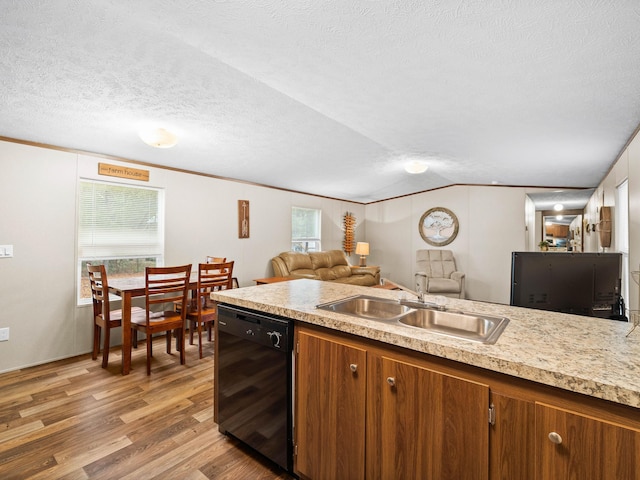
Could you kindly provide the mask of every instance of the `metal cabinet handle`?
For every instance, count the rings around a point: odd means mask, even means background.
[[[393,377],[389,377],[387,378],[387,382],[391,387],[395,386],[395,378]]]
[[[563,443],[561,442],[563,441],[561,435],[556,432],[550,432],[548,435],[549,440],[553,443],[558,445]]]
[[[352,373],[356,373],[357,371],[358,365],[356,364],[350,364],[350,366],[349,367]]]

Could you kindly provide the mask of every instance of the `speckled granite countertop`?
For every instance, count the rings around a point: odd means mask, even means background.
[[[452,338],[395,323],[389,324],[316,309],[316,305],[360,294],[396,299],[403,295],[414,298],[405,292],[338,284],[313,280],[296,280],[213,293],[212,298],[217,301],[283,316],[307,323],[321,326],[498,372],[635,407],[640,409],[640,327],[626,338],[629,323],[464,300],[448,299],[450,308],[469,312],[508,317],[511,321],[496,343],[489,345]],[[433,301],[433,297],[426,296],[426,301]]]

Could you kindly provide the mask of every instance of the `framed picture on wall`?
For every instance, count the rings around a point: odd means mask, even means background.
[[[420,234],[424,241],[433,246],[444,246],[450,244],[456,237],[458,233],[459,227],[458,219],[454,213],[448,209],[441,207],[436,207],[428,210],[421,216],[418,227]]]

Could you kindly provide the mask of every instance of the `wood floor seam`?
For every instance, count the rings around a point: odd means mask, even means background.
[[[221,434],[213,420],[213,342],[203,341],[203,359],[199,358],[197,343],[186,346],[187,364],[181,365],[175,351],[169,356],[164,350],[164,338],[155,341],[151,376],[146,376],[146,348],[143,341],[132,353],[132,369],[129,375],[120,375],[120,348],[112,348],[107,369],[101,367],[101,354],[94,362],[89,354],[0,374],[0,479],[5,480],[50,480],[175,479],[188,480],[253,478],[291,480],[290,475],[234,439]]]

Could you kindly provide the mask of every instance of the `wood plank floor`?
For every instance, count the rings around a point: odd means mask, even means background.
[[[120,349],[111,349],[108,369],[100,368],[101,356],[95,361],[85,355],[0,375],[0,479],[138,479],[293,479],[275,465],[233,439],[220,434],[213,420],[213,343],[203,342],[204,358],[198,360],[197,345],[187,347],[187,366],[179,365],[179,355],[165,353],[163,337],[154,341],[154,354],[151,377],[146,375],[144,342],[132,355],[132,372],[124,377],[119,373]]]

